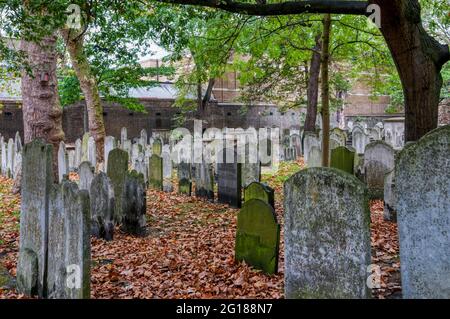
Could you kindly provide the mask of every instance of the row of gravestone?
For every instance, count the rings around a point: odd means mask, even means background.
[[[109,240],[113,238],[114,225],[120,225],[124,232],[135,235],[144,235],[146,231],[146,188],[142,174],[128,170],[128,154],[120,149],[113,150],[109,157],[110,172],[114,172],[109,176],[102,172],[96,175],[93,168],[89,162],[82,162],[79,168],[80,180],[78,185],[64,177],[59,184],[53,184],[52,159],[52,147],[38,139],[24,146],[22,169],[22,201],[20,224],[20,244],[17,271],[17,283],[19,291],[28,295],[36,295],[42,298],[90,298],[90,267],[91,263],[90,244],[91,235]]]
[[[22,157],[22,142],[19,133],[17,132],[14,139],[10,138],[7,142],[4,137],[0,135],[0,175],[11,178],[15,178],[19,173],[21,167]]]
[[[371,298],[371,288],[377,284],[371,259],[369,193],[365,185],[354,176],[336,168],[308,168],[292,176],[284,185],[284,206],[285,220],[284,231],[285,253],[285,298]],[[395,169],[396,185],[394,192],[397,201],[402,291],[404,298],[450,298],[450,168],[450,125],[431,132],[415,143],[410,144],[397,156]],[[264,199],[252,198],[246,201],[238,216],[235,251],[236,259],[245,261],[251,265],[268,273],[277,272],[279,237],[279,228],[272,206]],[[260,194],[265,192],[258,186]]]

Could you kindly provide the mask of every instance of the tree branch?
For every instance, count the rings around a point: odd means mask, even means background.
[[[230,12],[243,14],[247,15],[264,16],[287,15],[305,13],[320,13],[343,14],[367,15],[367,11],[368,1],[341,1],[321,0],[289,1],[278,3],[261,4],[251,3],[246,3],[230,0],[155,0],[156,2],[173,4],[190,5],[200,6],[221,9]]]

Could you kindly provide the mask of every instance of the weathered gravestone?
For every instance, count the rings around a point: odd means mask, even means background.
[[[94,178],[94,168],[92,167],[90,162],[85,161],[80,164],[79,171],[79,186],[81,190],[85,190],[89,191],[91,186],[92,181]]]
[[[15,165],[14,161],[15,157],[15,146],[13,138],[8,140],[7,151],[7,173],[8,177],[12,177],[14,171]]]
[[[242,187],[245,187],[253,182],[259,182],[261,179],[261,162],[258,161],[257,163],[250,163],[246,162],[241,164],[242,178]]]
[[[98,238],[102,238],[110,242],[113,238],[114,228],[114,222],[113,218],[114,216],[115,196],[111,181],[105,173],[101,172],[92,180],[90,191],[91,217],[92,221],[91,226],[91,234]]]
[[[57,156],[58,162],[58,172],[59,182],[61,183],[65,175],[69,174],[69,164],[68,155],[66,151],[66,147],[64,142],[62,141],[61,140],[59,147]]]
[[[296,133],[297,134],[292,134],[290,137],[290,146],[295,148],[295,153],[297,156],[301,156],[302,152],[302,148],[301,137],[300,135]]]
[[[168,192],[172,192],[173,188],[172,183],[172,170],[173,170],[171,157],[170,155],[170,151],[166,150],[164,150],[162,154],[163,168],[163,191]]]
[[[404,298],[450,298],[450,125],[432,131],[421,138],[418,142],[406,145],[399,155],[395,167],[395,193],[400,249],[400,258],[402,282],[402,292]]]
[[[82,141],[79,139],[77,139],[75,143],[75,153],[74,166],[77,170],[82,161]]]
[[[79,190],[77,184],[64,179],[61,185],[55,185],[49,197],[48,238],[47,293],[48,298],[61,299],[85,299],[90,298],[90,277],[91,255],[90,235],[91,235],[90,225],[91,221],[89,192],[83,190]],[[76,285],[79,281],[80,285]]]
[[[4,139],[3,135],[0,139],[0,143],[1,159],[1,171],[3,176],[6,176],[7,174],[7,151],[6,144],[4,140]]]
[[[314,168],[303,170],[292,176],[285,184],[284,188],[285,230],[284,234],[285,242],[285,298],[370,298],[371,293],[366,284],[368,275],[367,270],[371,262],[370,221],[370,215],[366,188],[357,178],[339,170],[331,168]]]
[[[143,175],[134,170],[126,174],[124,185],[122,206],[123,216],[121,229],[127,233],[138,236],[146,236],[146,189]]]
[[[244,200],[245,202],[249,201],[253,199],[259,199],[267,203],[273,207],[274,208],[275,207],[274,194],[274,189],[265,184],[264,184],[257,182],[253,182],[244,189]]]
[[[145,150],[145,148],[147,145],[148,139],[148,135],[146,130],[144,129],[142,129],[140,133],[139,145],[140,144]]]
[[[94,168],[95,169],[97,165],[96,156],[97,153],[96,148],[96,143],[94,138],[93,137],[89,137],[88,142],[88,160]]]
[[[313,132],[306,132],[305,131],[303,140],[304,148],[304,160],[306,164],[309,160],[309,156],[311,147],[316,147],[320,149],[321,147],[321,143],[318,134],[317,134]]]
[[[120,142],[122,147],[123,147],[128,138],[127,133],[127,129],[126,127],[122,127],[121,130],[121,137]]]
[[[178,165],[177,171],[178,183],[178,192],[181,194],[185,194],[189,196],[191,195],[192,189],[191,168],[191,167],[190,163],[182,162]]]
[[[142,174],[143,175],[145,184],[147,185],[148,181],[148,162],[147,165],[143,153],[140,153],[134,163],[134,168],[137,172]]]
[[[218,164],[217,163],[218,176],[217,180],[218,186],[218,202],[230,205],[231,207],[240,208],[242,203],[241,174],[241,164],[237,162],[236,152],[232,149],[223,149],[217,154]]]
[[[117,147],[116,141],[115,137],[111,136],[107,136],[105,137],[104,146],[104,160],[105,164],[104,168],[107,170],[108,165],[108,161],[109,153],[114,149]]]
[[[81,162],[85,161],[89,161],[89,157],[88,152],[90,135],[89,133],[85,133],[82,138],[82,142],[81,146],[82,152]]]
[[[312,146],[308,148],[308,155],[306,163],[308,168],[319,167],[323,166],[322,165],[322,152],[319,146]]]
[[[48,234],[48,214],[49,198],[52,187],[53,180],[52,159],[52,146],[44,143],[42,140],[34,140],[33,142],[26,144],[23,151],[21,199],[20,238],[19,257],[17,267],[17,282],[19,292],[28,295],[37,295],[42,298],[46,296],[46,272],[47,266],[46,255],[48,243],[47,232]]]
[[[152,154],[157,154],[155,155],[161,156],[162,152],[162,142],[160,138],[156,138],[153,143],[152,146]]]
[[[195,164],[196,168],[195,183],[195,193],[196,197],[206,198],[211,201],[214,201],[214,178],[211,165],[204,162],[200,164]]]
[[[108,177],[110,178],[115,196],[114,220],[118,225],[121,221],[122,217],[122,196],[125,178],[128,170],[128,154],[126,151],[116,148],[109,153],[107,172]]]
[[[395,193],[395,169],[385,175],[384,186],[384,212],[383,216],[385,221],[397,222],[396,206]]]
[[[159,190],[163,190],[163,160],[161,156],[155,154],[155,153],[150,157],[149,172],[149,185],[151,189]]]
[[[331,150],[331,154],[330,167],[336,168],[344,171],[350,174],[354,174],[354,164],[355,154],[356,153],[344,146],[340,146]]]
[[[353,127],[352,134],[352,145],[355,149],[358,155],[359,154],[364,154],[366,146],[366,145],[370,143],[370,140],[368,135],[364,132],[364,128],[358,125],[357,125]]]
[[[280,226],[277,222],[275,213],[272,207],[265,202],[258,199],[251,199],[245,203],[238,214],[235,250],[235,257],[236,261],[244,261],[248,264],[269,274],[275,274],[278,270],[278,259],[280,232]]]
[[[366,146],[364,157],[364,175],[369,191],[369,196],[374,199],[383,199],[384,195],[384,180],[386,174],[394,169],[395,161],[395,156],[394,149],[386,143],[382,141],[375,141]]]

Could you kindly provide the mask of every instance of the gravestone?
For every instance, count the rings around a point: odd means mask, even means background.
[[[48,234],[48,212],[49,198],[52,187],[53,179],[53,172],[52,168],[53,154],[52,146],[43,142],[42,140],[35,140],[30,143],[26,144],[23,151],[22,170],[21,201],[19,255],[17,267],[17,283],[19,292],[29,296],[33,295],[37,295],[42,298],[45,296],[46,276],[46,255],[48,243],[47,232]]]
[[[295,133],[296,134],[291,134],[290,139],[290,146],[294,148],[295,148],[295,153],[297,156],[301,156],[302,154],[302,146],[301,137],[299,134]]]
[[[151,189],[159,190],[163,191],[163,161],[162,157],[159,156],[154,153],[150,158],[149,171],[149,185]]]
[[[146,130],[144,129],[142,129],[140,133],[140,136],[139,143],[142,147],[144,150],[147,145],[148,139],[148,135]]]
[[[384,195],[384,180],[386,174],[394,169],[395,161],[395,153],[393,147],[382,141],[375,141],[366,146],[364,157],[364,175],[369,191],[369,196],[373,199],[383,199]]]
[[[85,133],[82,138],[82,143],[81,147],[82,151],[81,154],[82,152],[81,162],[90,160],[89,159],[88,151],[90,135],[89,133]]]
[[[241,172],[241,164],[237,162],[237,158],[236,153],[233,149],[229,149],[228,152],[235,155],[227,159],[227,149],[222,149],[217,156],[219,161],[217,165],[218,176],[217,180],[218,186],[218,202],[230,205],[232,207],[236,208],[240,208],[242,203]]]
[[[122,206],[123,216],[121,229],[126,233],[138,236],[146,236],[146,189],[143,175],[134,170],[127,173],[124,184],[124,188]]]
[[[195,164],[196,168],[195,183],[195,193],[196,197],[206,198],[210,201],[214,202],[214,178],[211,165],[204,162],[200,164]]]
[[[359,154],[364,154],[366,146],[366,145],[370,143],[370,140],[368,135],[367,135],[362,127],[358,125],[353,126],[352,137],[352,145],[355,149],[358,155]]]
[[[121,135],[120,142],[122,147],[123,147],[128,138],[127,133],[127,129],[126,127],[122,127],[121,130]]]
[[[107,136],[105,137],[104,146],[104,163],[105,163],[104,167],[107,171],[108,164],[108,160],[109,154],[112,150],[116,148],[117,146],[116,142],[115,137],[111,136]]]
[[[275,213],[272,207],[265,202],[258,199],[252,199],[244,203],[244,204],[237,217],[237,225],[235,249],[235,257],[236,261],[244,261],[248,264],[269,274],[275,274],[278,270],[278,258],[280,235],[280,226],[277,222]]]
[[[74,166],[77,170],[82,161],[82,141],[79,139],[77,139],[75,143],[75,155]]]
[[[330,167],[336,168],[346,172],[350,174],[354,174],[354,166],[355,152],[351,151],[351,150],[344,146],[340,146],[336,148],[331,150],[331,154]]]
[[[320,148],[320,147],[313,145],[308,148],[308,154],[306,164],[308,168],[317,167],[321,167],[322,165],[322,152]]]
[[[450,124],[432,131],[415,143],[407,144],[400,153],[395,165],[395,195],[400,248],[400,254],[402,293],[404,298],[423,298],[450,299],[450,159]]]
[[[321,145],[321,143],[318,134],[311,132],[305,132],[303,141],[304,147],[304,159],[305,163],[307,163],[309,159],[310,149],[313,147],[317,147],[320,151]]]
[[[182,162],[178,165],[177,171],[178,183],[178,191],[180,194],[184,194],[190,196],[191,194],[192,188],[191,167],[190,163]]]
[[[0,138],[0,142],[1,160],[1,171],[3,176],[6,176],[7,174],[7,147],[3,136],[1,136]]]
[[[303,170],[292,176],[284,185],[285,237],[285,295],[287,299],[300,298],[351,298],[370,298],[371,293],[366,284],[368,276],[367,270],[371,262],[370,221],[370,215],[366,188],[357,178],[339,170],[331,168],[314,168]]]
[[[115,196],[111,181],[105,173],[101,172],[92,180],[90,191],[91,219],[92,220],[91,227],[91,234],[98,238],[102,238],[110,242],[113,238],[114,228],[114,223],[113,219],[114,215],[115,200]]]
[[[80,190],[85,190],[89,191],[91,186],[92,181],[94,178],[94,168],[92,167],[90,162],[85,161],[80,164],[79,171],[79,186]]]
[[[147,185],[148,181],[148,164],[146,164],[146,162],[144,158],[144,154],[142,153],[140,153],[135,161],[134,166],[134,168],[137,172],[142,174],[143,175],[145,184]]]
[[[69,164],[68,155],[66,151],[66,147],[64,142],[62,141],[61,141],[59,146],[57,158],[58,160],[58,172],[59,182],[61,183],[65,175],[69,174]]]
[[[171,192],[173,191],[172,178],[172,170],[173,170],[171,157],[170,155],[170,151],[166,150],[164,150],[162,154],[163,168],[163,191],[167,192]]]
[[[91,259],[90,224],[91,222],[89,193],[84,190],[79,190],[77,184],[64,179],[61,185],[55,185],[50,195],[49,204],[48,258],[47,275],[47,280],[48,298],[57,299],[85,299],[90,298],[90,273]],[[79,280],[80,285],[78,288],[75,283]],[[74,276],[78,276],[75,278],[70,278]]]
[[[115,200],[114,219],[115,223],[120,224],[122,217],[122,196],[125,178],[128,170],[128,154],[126,151],[116,148],[109,153],[107,172],[108,177],[110,178],[115,196]]]
[[[241,164],[242,180],[242,187],[245,187],[253,182],[259,182],[261,179],[261,162],[254,163],[250,163],[246,161],[246,162]]]
[[[75,150],[70,150],[67,152],[68,162],[68,166],[69,172],[73,172],[76,171],[77,168],[74,166],[75,162]]]
[[[395,194],[395,171],[393,170],[385,175],[384,186],[384,212],[383,216],[385,221],[397,222],[397,215],[395,205],[396,207],[396,202],[394,194]]]
[[[15,147],[13,138],[8,140],[7,151],[7,176],[11,178],[13,174],[15,166],[14,164],[15,154]]]
[[[274,189],[265,184],[257,182],[253,182],[245,188],[244,189],[244,203],[253,199],[257,199],[261,200],[265,202],[274,208],[275,207],[274,194]]]
[[[96,158],[96,143],[93,137],[89,137],[88,142],[88,160],[94,168],[95,169],[97,165]]]
[[[152,146],[152,154],[154,154],[160,156],[161,156],[162,152],[162,142],[160,138],[156,138],[153,143]]]

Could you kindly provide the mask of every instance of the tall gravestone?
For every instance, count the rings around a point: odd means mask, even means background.
[[[122,207],[123,215],[121,229],[127,233],[138,236],[144,236],[146,233],[146,189],[143,175],[133,170],[133,171],[127,173],[124,184]]]
[[[235,249],[235,257],[237,261],[244,261],[248,264],[269,274],[275,274],[278,270],[278,258],[280,234],[280,226],[277,222],[275,213],[272,207],[265,202],[258,199],[252,199],[244,203],[244,204],[237,217],[237,225]]]
[[[64,142],[62,141],[61,141],[59,146],[58,153],[58,172],[59,182],[61,183],[64,177],[65,174],[66,176],[69,172],[69,164],[68,155],[66,151],[66,147]]]
[[[82,153],[81,162],[90,160],[89,159],[88,151],[90,135],[89,133],[85,133],[82,138],[82,146],[81,144]]]
[[[450,159],[450,126],[448,125],[430,132],[415,143],[407,144],[398,156],[395,167],[395,192],[400,249],[400,258],[402,282],[402,292],[404,298],[450,298]]]
[[[144,129],[142,129],[140,133],[139,145],[140,144],[144,149],[147,145],[148,139],[148,135],[146,130]]]
[[[236,208],[240,208],[242,203],[241,172],[241,164],[237,160],[237,156],[236,152],[232,149],[222,149],[218,154],[218,176],[217,180],[218,186],[218,202],[230,205],[232,207]],[[226,156],[228,152],[230,155]]]
[[[247,202],[253,199],[258,199],[263,201],[270,205],[274,208],[275,206],[275,199],[274,201],[275,195],[274,197],[275,192],[273,188],[269,187],[268,185],[257,182],[253,182],[244,189],[244,202]]]
[[[330,167],[336,168],[346,172],[350,174],[354,174],[354,164],[355,154],[356,153],[344,146],[340,146],[331,150],[331,154]]]
[[[47,281],[47,292],[48,298],[59,299],[85,299],[90,298],[90,268],[91,264],[90,225],[91,221],[90,210],[90,201],[88,191],[78,189],[76,183],[64,180],[61,185],[55,185],[51,193],[49,201],[49,213],[48,250]]]
[[[1,160],[1,171],[3,176],[6,176],[7,174],[7,149],[5,141],[3,136],[0,137],[0,142]]]
[[[91,217],[92,218],[91,229],[92,235],[98,238],[102,238],[108,241],[113,240],[114,226],[114,216],[115,196],[111,181],[105,173],[101,172],[96,175],[91,184],[90,191]]]
[[[78,169],[78,168],[82,161],[82,141],[79,139],[78,138],[75,142],[75,152],[74,167]]]
[[[172,181],[172,172],[173,168],[172,166],[172,162],[169,150],[164,150],[162,154],[163,168],[163,191],[168,192],[172,192],[173,188]]]
[[[14,164],[15,154],[15,147],[13,138],[8,140],[7,151],[7,176],[11,178],[13,174],[15,166]]]
[[[366,188],[357,178],[339,170],[331,168],[314,168],[303,170],[292,176],[284,185],[285,237],[285,298],[370,298],[371,293],[366,284],[368,275],[367,270],[371,262],[370,221],[370,215]]]
[[[163,160],[161,156],[155,154],[155,153],[150,157],[149,174],[149,185],[151,189],[159,190],[163,190]]]
[[[81,190],[85,190],[89,191],[91,186],[92,181],[94,178],[94,168],[92,167],[90,162],[86,161],[80,164],[79,171],[79,186]]]
[[[383,216],[385,221],[396,222],[397,220],[396,206],[395,193],[395,170],[392,170],[385,175],[384,184],[384,211]]]
[[[126,151],[116,148],[109,153],[107,172],[108,177],[110,178],[115,196],[115,200],[114,219],[115,223],[120,223],[122,218],[122,196],[125,178],[128,171],[128,154]]]
[[[126,127],[122,127],[121,130],[121,137],[120,139],[121,147],[123,147],[128,138],[127,129]]]
[[[321,145],[320,140],[318,136],[318,134],[311,132],[306,132],[305,131],[303,140],[304,150],[304,160],[306,164],[309,160],[309,156],[311,147],[316,147],[320,149]]]
[[[364,157],[364,175],[369,191],[370,197],[376,199],[383,199],[384,195],[384,180],[386,174],[394,169],[395,161],[395,153],[393,147],[382,141],[375,141],[366,146]]]
[[[96,148],[96,143],[94,138],[93,137],[89,137],[88,142],[88,157],[87,159],[95,169],[97,165],[96,156],[97,153]]]
[[[319,167],[323,166],[322,165],[322,152],[319,146],[313,145],[308,148],[308,154],[306,163],[308,168]]]
[[[196,164],[195,193],[196,197],[205,198],[211,201],[214,201],[214,178],[211,165],[207,163],[203,162],[200,164]]]
[[[184,194],[190,196],[192,191],[192,186],[191,163],[182,162],[178,164],[177,172],[178,182],[178,191],[180,194]]]
[[[26,144],[23,152],[21,198],[21,207],[20,226],[19,257],[17,267],[17,283],[19,292],[29,295],[37,295],[42,298],[45,297],[46,275],[47,263],[46,259],[47,253],[48,240],[47,236],[48,230],[48,210],[50,193],[52,189],[53,178],[52,161],[53,157],[52,152],[52,146],[44,143],[42,140],[35,140],[30,143]]]
[[[364,154],[366,145],[370,143],[370,141],[369,136],[365,133],[364,128],[358,125],[357,125],[353,127],[352,134],[352,145],[355,149],[358,155],[359,154]]]
[[[104,162],[105,164],[104,167],[106,171],[108,166],[108,161],[109,153],[114,149],[117,147],[116,141],[115,137],[111,136],[107,136],[105,137],[104,146]]]
[[[153,143],[152,146],[152,154],[157,154],[155,155],[161,156],[162,152],[162,142],[160,138],[156,138]]]

